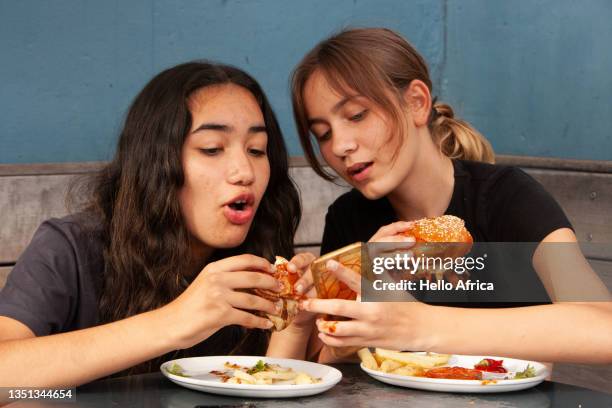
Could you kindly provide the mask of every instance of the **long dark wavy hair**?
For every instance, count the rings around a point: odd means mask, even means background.
[[[258,83],[248,74],[234,67],[206,61],[197,61],[182,64],[166,70],[154,77],[137,96],[128,111],[114,158],[90,183],[91,199],[85,206],[86,211],[94,215],[104,250],[104,269],[98,303],[100,323],[111,322],[160,307],[175,299],[189,284],[187,277],[200,270],[204,265],[194,264],[190,247],[191,238],[179,205],[178,194],[184,182],[181,154],[183,144],[192,125],[192,117],[187,100],[195,91],[212,85],[235,84],[248,90],[255,98],[262,112],[268,136],[267,153],[270,164],[270,180],[245,241],[237,248],[214,251],[213,260],[244,253],[255,254],[272,260],[275,254],[290,258],[293,253],[293,240],[300,218],[300,204],[297,190],[289,176],[287,153],[280,128],[269,102]],[[195,354],[261,352],[267,338],[262,331],[249,331],[231,325],[206,340]],[[150,362],[135,368],[131,372],[143,372],[158,368]],[[187,351],[172,356],[190,355]]]

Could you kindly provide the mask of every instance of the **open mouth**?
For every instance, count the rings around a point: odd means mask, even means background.
[[[245,193],[246,194],[241,194],[225,204],[224,207],[224,214],[229,221],[233,224],[241,225],[250,221],[254,215],[254,209],[255,199],[253,194]]]
[[[349,176],[355,178],[359,178],[364,175],[371,166],[372,166],[373,162],[360,162],[362,163],[357,163],[351,166],[347,169],[347,172]]]
[[[247,201],[243,199],[230,203],[229,206],[230,208],[236,211],[243,211],[246,209],[247,205]]]

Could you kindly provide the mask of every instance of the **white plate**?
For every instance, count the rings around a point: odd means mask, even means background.
[[[536,376],[531,378],[511,380],[495,380],[494,382],[477,380],[465,380],[443,379],[398,375],[369,369],[361,365],[362,370],[377,380],[390,384],[399,386],[431,391],[469,393],[491,393],[517,391],[533,387],[541,383],[548,376],[549,371],[543,364],[536,362],[500,357],[473,356],[461,355],[452,355],[448,362],[445,366],[457,366],[471,368],[484,358],[492,358],[496,360],[503,360],[503,366],[510,372],[524,371],[528,364],[535,368]],[[483,373],[486,377],[498,375],[490,373]]]
[[[341,372],[335,368],[320,364],[299,360],[263,357],[259,356],[213,356],[209,357],[198,357],[173,360],[163,363],[160,368],[162,373],[173,382],[181,386],[195,390],[224,395],[246,397],[269,398],[278,398],[308,396],[317,394],[327,391],[339,382],[342,377]],[[277,364],[285,367],[289,367],[296,371],[304,372],[315,378],[321,378],[321,382],[314,384],[290,385],[266,385],[230,384],[222,382],[219,377],[209,373],[213,370],[225,371],[224,363],[228,362],[244,366],[254,366],[260,359],[267,363]],[[188,377],[177,376],[166,371],[175,363],[179,364]]]

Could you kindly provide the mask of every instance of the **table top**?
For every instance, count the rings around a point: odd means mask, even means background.
[[[332,365],[343,373],[343,380],[332,389],[322,394],[310,397],[279,399],[260,399],[214,395],[187,389],[174,384],[159,373],[155,373],[96,381],[76,389],[76,402],[65,403],[61,406],[76,408],[87,407],[147,407],[198,408],[213,407],[222,408],[239,407],[243,408],[258,407],[349,407],[353,408],[370,407],[425,407],[429,408],[444,407],[519,407],[523,408],[560,407],[586,408],[591,407],[612,407],[612,395],[568,385],[546,381],[534,388],[517,392],[490,394],[456,394],[421,391],[384,384],[370,377],[355,364]],[[56,404],[49,404],[43,406],[60,406]]]

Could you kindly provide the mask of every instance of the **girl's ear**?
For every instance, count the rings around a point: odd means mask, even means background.
[[[420,80],[414,79],[404,91],[403,95],[407,108],[416,127],[424,126],[427,125],[431,107],[431,94],[426,84]]]

